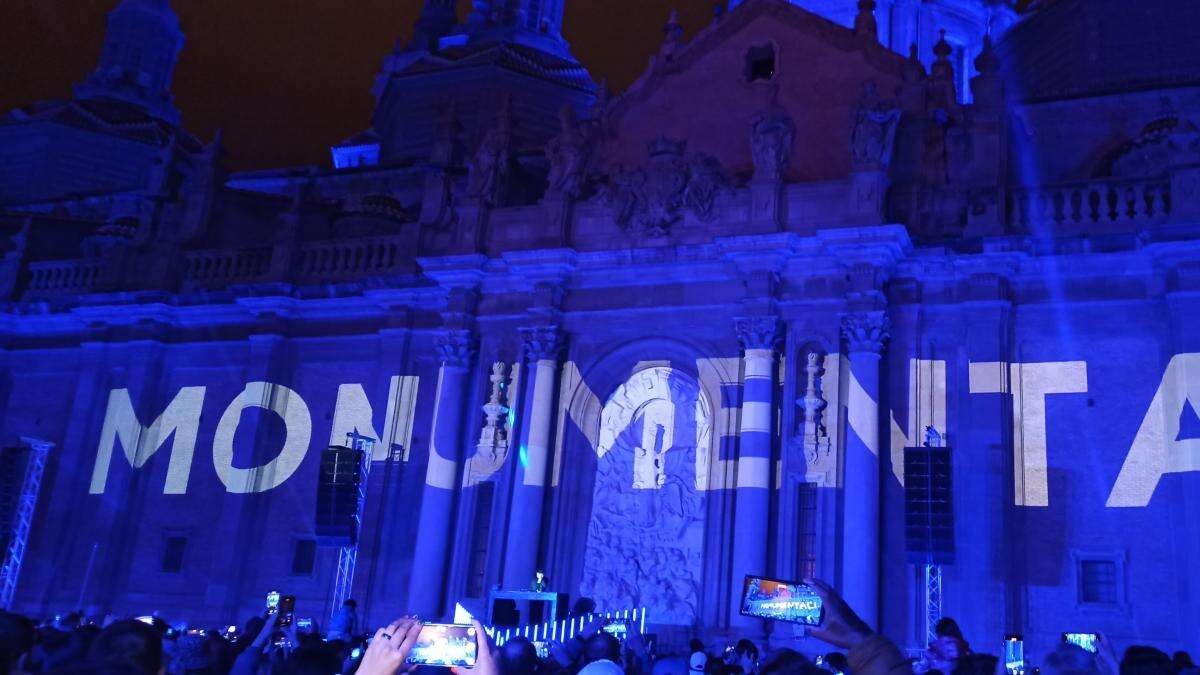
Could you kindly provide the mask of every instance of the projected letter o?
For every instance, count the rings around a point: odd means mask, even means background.
[[[217,475],[231,493],[265,492],[279,486],[291,476],[301,464],[307,452],[311,437],[311,419],[307,405],[297,393],[285,386],[258,381],[248,383],[245,388],[230,404],[223,413],[214,436],[213,453],[214,464]],[[236,430],[243,411],[251,407],[260,407],[278,414],[285,424],[285,437],[280,453],[271,461],[259,467],[245,469],[233,467],[233,444]]]

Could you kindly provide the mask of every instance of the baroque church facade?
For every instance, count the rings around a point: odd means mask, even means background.
[[[554,589],[613,610],[644,607],[661,637],[744,634],[816,650],[788,627],[740,617],[737,604],[744,574],[830,580],[867,621],[907,646],[924,645],[925,568],[905,544],[905,448],[929,442],[951,448],[954,555],[941,563],[941,607],[983,652],[1004,633],[1023,632],[1032,653],[1051,648],[1063,630],[1102,630],[1116,643],[1200,650],[1200,520],[1200,129],[1196,16],[1162,24],[1169,0],[1054,0],[1023,11],[985,0],[741,0],[688,40],[672,21],[643,76],[622,93],[601,89],[562,36],[563,0],[475,0],[464,23],[453,0],[426,0],[412,39],[383,60],[370,127],[332,149],[333,167],[227,172],[220,142],[189,135],[170,97],[171,72],[185,40],[167,0],[123,0],[110,15],[101,62],[70,99],[21,107],[0,120],[0,294],[4,294],[0,421],[5,446],[50,449],[12,607],[27,614],[137,612],[210,622],[244,619],[272,588],[295,594],[300,615],[329,615],[338,551],[317,545],[313,514],[322,449],[366,437],[371,457],[352,594],[373,624],[405,611],[431,618],[483,603],[492,588],[521,589],[542,569]]]

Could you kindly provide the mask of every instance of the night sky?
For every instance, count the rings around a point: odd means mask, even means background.
[[[241,169],[329,163],[328,146],[368,126],[374,102],[370,90],[383,59],[399,39],[407,40],[422,0],[172,0],[186,37],[173,87],[185,127],[207,142],[218,128],[223,129],[231,167]],[[118,0],[0,0],[0,25],[5,27],[0,44],[0,111],[42,99],[69,97],[72,85],[83,79],[95,65],[103,39],[105,14]],[[662,27],[674,6],[689,36],[712,19],[711,0],[568,0],[564,30],[574,53],[598,79],[606,78],[617,91],[634,81],[662,41]],[[460,0],[464,15],[470,0]]]

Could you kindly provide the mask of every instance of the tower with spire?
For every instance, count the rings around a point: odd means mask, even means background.
[[[77,99],[108,99],[122,101],[140,107],[153,117],[178,126],[180,115],[174,104],[170,88],[178,56],[184,44],[184,36],[168,0],[124,0],[108,15],[105,41],[98,65],[88,78],[74,89]]]
[[[0,118],[0,146],[9,152],[0,153],[0,205],[30,203],[76,195],[120,191],[132,196],[140,191],[158,192],[169,181],[175,161],[201,151],[202,145],[183,128],[171,92],[171,82],[184,39],[178,19],[167,0],[120,0],[108,14],[105,40],[96,68],[76,87],[70,100],[48,101],[10,111]],[[70,154],[44,152],[45,147],[70,147]]]
[[[428,161],[434,149],[440,110],[456,109],[462,131],[461,141],[470,153],[477,149],[504,99],[520,102],[512,111],[514,120],[513,144],[516,149],[540,148],[559,131],[557,117],[564,105],[583,115],[595,98],[595,85],[586,69],[573,57],[561,32],[565,0],[473,0],[466,22],[458,23],[456,11],[459,0],[423,0],[422,10],[414,27],[413,38],[387,57],[374,89],[377,103],[370,130],[378,140],[380,163],[407,163]]]
[[[561,33],[562,28],[564,0],[476,0],[473,4],[473,9],[468,21],[468,27],[477,39],[506,41],[523,44],[562,56],[568,56],[567,47]]]

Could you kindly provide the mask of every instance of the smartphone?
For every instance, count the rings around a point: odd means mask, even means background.
[[[208,631],[204,629],[193,628],[186,631],[186,635],[193,636],[201,636],[199,637],[207,636]]]
[[[457,666],[469,668],[475,666],[477,655],[477,636],[473,625],[453,624],[440,624],[430,623],[423,625],[406,661],[410,664],[451,667]]]
[[[628,627],[626,623],[622,621],[614,621],[609,623],[608,623],[602,627],[603,632],[611,635],[619,641],[624,642],[628,634]]]
[[[266,597],[266,608],[268,615],[272,615],[277,612],[280,600],[280,593],[277,591],[269,591]]]
[[[155,617],[149,615],[136,617],[136,621],[140,622],[147,625],[154,626],[155,624]],[[58,621],[58,617],[56,617],[55,621]]]
[[[812,626],[820,625],[823,619],[823,602],[812,588],[800,582],[788,582],[747,575],[745,578],[740,613],[743,615],[795,623]]]
[[[1095,633],[1063,633],[1062,638],[1064,642],[1075,645],[1093,654],[1097,653],[1099,636]]]
[[[542,660],[549,658],[549,642],[543,641],[533,641],[532,643],[535,648],[538,658]]]
[[[296,619],[296,625],[298,630],[306,632],[311,632],[313,625],[313,619],[305,617],[307,618],[300,618]]]
[[[356,647],[350,652],[350,657],[352,660],[356,660],[362,657],[363,653],[363,647]]]
[[[280,615],[277,625],[281,628],[291,626],[294,617],[295,601],[295,596],[289,595],[280,597],[278,607]]]
[[[1013,675],[1019,675],[1024,673],[1025,669],[1025,663],[1023,653],[1023,640],[1021,635],[1012,634],[1005,637],[1004,650],[1004,656],[1005,668],[1007,672]]]

